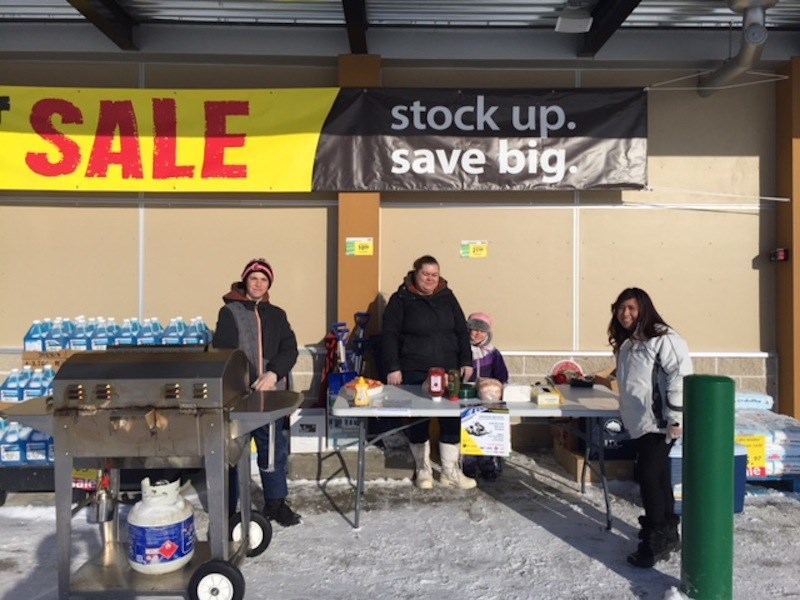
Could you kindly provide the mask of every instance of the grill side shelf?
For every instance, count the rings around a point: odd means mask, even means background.
[[[290,415],[298,408],[304,398],[300,392],[288,391],[270,391],[266,392],[254,391],[241,401],[236,403],[236,407],[230,412],[231,430],[231,437],[236,438],[242,436],[258,428]]]
[[[51,396],[41,397],[33,398],[21,403],[0,405],[0,416],[7,419],[17,421],[36,430],[49,435],[53,435],[53,400]]]

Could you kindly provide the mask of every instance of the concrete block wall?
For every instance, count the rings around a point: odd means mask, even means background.
[[[715,355],[708,353],[703,353],[692,356],[695,373],[717,375],[730,377],[735,381],[737,391],[748,391],[768,394],[777,400],[778,386],[778,356],[773,354],[760,355]],[[528,354],[515,352],[503,354],[509,370],[511,381],[519,383],[534,383],[544,378],[551,370],[555,363],[561,360],[572,360],[581,366],[586,373],[595,373],[613,368],[614,360],[610,353],[606,355],[554,354]]]

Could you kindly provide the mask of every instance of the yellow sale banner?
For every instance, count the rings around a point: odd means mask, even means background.
[[[2,87],[6,102],[0,116],[0,180],[4,189],[55,191],[230,192],[255,192],[310,191],[317,145],[325,120],[340,89],[336,88],[241,90],[75,89],[59,88]]]

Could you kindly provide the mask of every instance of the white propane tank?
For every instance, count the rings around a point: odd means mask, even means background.
[[[142,480],[142,499],[133,506],[128,515],[128,562],[133,570],[146,574],[161,574],[175,571],[189,562],[193,555],[195,546],[195,531],[193,508],[179,495],[179,480],[172,482],[162,480],[151,485],[149,477]]]

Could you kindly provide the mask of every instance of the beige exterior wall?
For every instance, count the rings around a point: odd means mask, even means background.
[[[525,358],[512,372],[522,377],[539,375],[526,361],[554,362],[559,356],[583,352],[605,352],[609,304],[623,287],[635,284],[650,291],[664,317],[687,337],[692,351],[714,356],[713,370],[736,377],[750,389],[770,388],[770,354],[775,352],[774,272],[765,255],[774,245],[774,204],[758,197],[774,195],[774,86],[759,84],[701,98],[693,91],[653,89],[649,94],[649,190],[642,192],[382,194],[380,287],[384,300],[394,291],[416,256],[429,252],[438,258],[465,311],[483,310],[495,316],[497,346]],[[336,316],[336,196],[208,196],[199,198],[112,195],[87,197],[5,193],[0,195],[0,267],[6,292],[0,302],[0,345],[12,363],[31,319],[60,316],[168,317],[201,315],[213,326],[223,293],[249,257],[264,256],[276,267],[274,301],[287,309],[302,347],[317,345]],[[41,61],[0,61],[0,79],[7,85],[248,88],[337,85],[337,68],[208,63],[61,62]],[[475,70],[386,68],[383,73],[384,86],[537,87],[650,86],[687,73],[669,71]],[[459,258],[460,240],[489,240],[489,258],[480,260]],[[296,369],[301,389],[310,389],[322,362],[305,355]],[[746,355],[741,373],[718,371],[733,366],[736,355]]]

